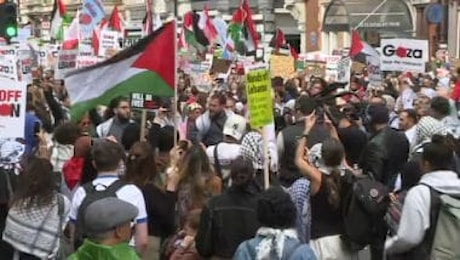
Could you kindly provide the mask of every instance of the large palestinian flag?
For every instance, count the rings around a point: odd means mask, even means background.
[[[113,99],[119,96],[126,96],[132,93],[140,93],[151,94],[159,96],[174,96],[174,85],[176,69],[175,64],[176,55],[175,53],[176,35],[174,21],[164,25],[164,26],[148,36],[142,39],[135,45],[123,51],[106,61],[87,68],[69,73],[65,78],[65,85],[68,91],[72,106],[71,112],[73,120],[78,120],[86,111],[99,105],[107,105]]]

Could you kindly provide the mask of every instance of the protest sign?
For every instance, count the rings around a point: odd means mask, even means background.
[[[105,13],[103,4],[101,0],[84,0],[83,3],[81,12],[80,17],[80,27],[82,38],[91,38],[93,30],[100,21],[105,18]]]
[[[59,54],[58,55],[54,78],[57,79],[64,79],[65,75],[69,72],[77,68],[77,59],[79,50],[77,49],[72,49],[70,50],[61,50]]]
[[[9,59],[16,59],[17,57],[17,47],[14,45],[8,45],[6,46],[0,46],[0,56],[2,56]]]
[[[209,68],[210,70],[209,64],[204,63],[192,63],[194,64],[190,64],[190,74],[192,85],[196,86],[199,91],[207,93],[211,91],[212,85],[212,79],[209,73]]]
[[[305,74],[309,77],[318,77],[325,78],[326,74],[326,65],[327,63],[323,61],[314,61],[308,60],[310,61],[305,61]]]
[[[0,56],[0,78],[5,79],[9,79],[14,81],[18,81],[18,76],[17,59],[15,58],[11,58],[8,56]]]
[[[77,58],[77,68],[81,68],[88,67],[92,66],[98,63],[103,61],[103,59],[95,56],[83,56],[79,55]]]
[[[277,76],[285,78],[288,78],[292,77],[295,73],[295,60],[292,56],[287,56],[271,54],[270,59],[270,66],[271,76],[273,77]]]
[[[423,73],[425,72],[425,63],[429,61],[429,57],[428,40],[401,39],[381,39],[381,70],[386,71],[418,72]]]
[[[334,82],[337,80],[338,74],[338,65],[341,59],[341,56],[333,55],[328,55],[326,56],[326,60],[325,77],[326,81],[330,82]]]
[[[19,49],[18,52],[18,56],[19,66],[21,74],[21,81],[25,81],[27,84],[31,84],[33,80],[32,73],[31,69],[33,64],[32,50],[30,49]]]
[[[136,93],[131,93],[131,107],[136,109],[157,109],[160,107],[161,101],[161,97],[157,96],[154,96],[150,94]]]
[[[382,82],[381,63],[382,65],[381,60],[379,57],[370,55],[366,57],[366,65],[369,83],[377,86],[381,84]]]
[[[96,56],[107,57],[107,53],[111,50],[118,50],[119,48],[119,33],[115,31],[106,30],[102,30],[100,35],[99,42],[99,53],[95,55],[98,55]]]
[[[0,138],[23,138],[24,136],[25,121],[26,93],[26,82],[20,82],[3,78],[0,78]]]
[[[259,128],[270,124],[274,122],[273,113],[273,109],[271,89],[271,83],[270,74],[269,70],[265,69],[259,69],[257,70],[249,71],[246,76],[246,88],[249,107],[251,128]]]
[[[349,83],[350,79],[351,65],[352,62],[350,58],[348,57],[341,60],[340,61],[337,66],[337,82],[344,83]]]

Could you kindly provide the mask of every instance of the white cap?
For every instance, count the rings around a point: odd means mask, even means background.
[[[223,134],[234,138],[239,141],[242,137],[246,131],[246,128],[247,122],[245,118],[239,115],[235,114],[232,114],[226,121],[223,130]]]

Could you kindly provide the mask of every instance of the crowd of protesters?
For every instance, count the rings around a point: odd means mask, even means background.
[[[226,81],[216,80],[210,93],[204,93],[190,83],[189,75],[179,72],[178,102],[163,98],[159,108],[149,112],[145,131],[141,131],[140,115],[131,109],[129,97],[117,97],[106,107],[96,107],[77,120],[70,118],[71,105],[62,81],[53,81],[50,71],[40,72],[41,79],[28,87],[26,121],[23,139],[0,141],[0,226],[3,240],[0,244],[0,259],[102,259],[339,259],[356,259],[363,248],[370,248],[370,259],[431,259],[433,245],[438,237],[434,235],[440,203],[434,203],[443,194],[458,198],[460,194],[460,142],[460,123],[457,106],[460,102],[460,73],[431,73],[416,75],[409,73],[388,73],[382,84],[370,83],[364,73],[353,73],[349,86],[302,75],[290,79],[272,78],[274,123],[261,129],[251,129],[243,74],[234,69]],[[368,216],[372,221],[372,233],[362,234],[372,238],[357,246],[346,211],[352,210],[349,201],[357,180],[364,175],[382,190],[371,190],[371,198],[384,191],[384,214]],[[268,165],[269,189],[264,179]],[[268,148],[265,156],[264,142]]]

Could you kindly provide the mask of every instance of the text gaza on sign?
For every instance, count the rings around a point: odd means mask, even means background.
[[[394,45],[389,44],[384,47],[382,51],[384,56],[391,56],[396,55],[401,58],[414,58],[419,59],[423,58],[423,52],[421,49],[417,49],[407,48],[401,46],[397,48],[396,49]]]

